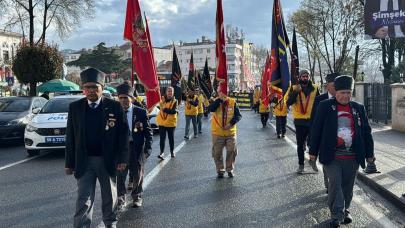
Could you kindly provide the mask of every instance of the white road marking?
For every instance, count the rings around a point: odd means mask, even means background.
[[[37,158],[42,157],[50,153],[48,152],[46,153],[45,153],[31,157],[25,159],[12,163],[8,164],[4,166],[0,167],[0,171],[11,167],[15,166],[19,164],[24,163]]]
[[[391,222],[389,218],[387,217],[382,213],[375,207],[367,202],[361,197],[356,194],[356,192],[354,192],[352,201],[359,206],[363,211],[367,213],[367,215],[374,219],[376,221],[383,227],[391,228],[396,227],[400,227]],[[284,137],[285,141],[291,146],[296,149],[297,149],[297,145],[287,136]],[[317,164],[317,168],[318,166],[319,173],[323,173],[322,171],[322,167],[323,166],[318,163]],[[272,123],[270,123],[273,129],[276,131],[276,126]],[[309,160],[309,156],[306,152],[304,157],[308,160]]]
[[[171,155],[167,155],[164,160],[163,160],[157,165],[145,176],[143,184],[143,188],[145,191],[150,184],[163,169],[169,162],[172,158]],[[187,144],[187,140],[183,140],[174,150],[173,152],[175,155]],[[126,205],[123,211],[118,214],[121,214],[128,210],[129,205],[130,207],[130,202],[131,194],[127,193],[125,197],[126,199]],[[97,226],[97,228],[101,228],[105,227],[105,226],[102,220]],[[190,139],[193,138],[194,134],[192,133],[193,134],[189,135]]]

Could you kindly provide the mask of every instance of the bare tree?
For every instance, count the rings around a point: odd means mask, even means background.
[[[3,21],[5,20],[4,28],[7,29],[19,28],[25,37],[26,31],[28,31],[28,39],[30,46],[37,44],[44,44],[46,40],[46,35],[49,28],[53,27],[61,39],[66,38],[80,23],[81,19],[91,17],[94,12],[94,0],[0,0],[0,7],[2,3],[4,7]],[[39,35],[35,41],[35,31],[39,31]],[[39,26],[39,30],[34,29]]]

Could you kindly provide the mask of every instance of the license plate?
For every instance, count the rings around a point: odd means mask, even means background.
[[[60,143],[65,142],[65,137],[45,137],[45,142],[48,143]]]

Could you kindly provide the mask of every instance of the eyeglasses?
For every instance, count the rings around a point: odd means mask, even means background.
[[[88,86],[83,86],[84,89],[89,90],[96,90],[100,87],[97,85],[90,85]]]

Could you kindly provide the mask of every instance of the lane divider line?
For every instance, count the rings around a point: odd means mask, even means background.
[[[164,160],[160,161],[144,178],[143,187],[144,191],[145,190],[169,162],[172,159],[171,155],[167,155]],[[118,217],[122,217],[120,216],[127,211],[130,206],[130,204],[131,192],[128,192],[125,196],[125,205],[124,209],[120,212],[118,212]],[[173,154],[177,155],[180,151],[187,143],[187,142],[188,141],[184,140],[174,149]],[[97,226],[97,228],[101,228],[105,227],[103,221],[101,221]],[[190,139],[194,137],[194,133],[189,134]]]
[[[25,159],[12,163],[8,164],[4,166],[0,167],[0,171],[17,165],[23,163],[30,161],[34,159],[42,157],[50,153],[48,152],[45,153],[31,157]]]
[[[362,210],[366,212],[366,214],[372,218],[377,222],[383,227],[391,228],[394,227],[398,227],[398,226],[394,224],[391,220],[382,213],[378,211],[375,207],[368,203],[354,192],[352,201],[359,206]],[[297,149],[297,145],[287,136],[284,137],[285,141],[291,146],[295,149]],[[322,165],[317,162],[318,172],[323,174],[322,167]],[[276,131],[276,126],[272,123],[270,123],[273,129]],[[306,160],[309,160],[309,156],[306,152],[305,155]]]

